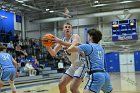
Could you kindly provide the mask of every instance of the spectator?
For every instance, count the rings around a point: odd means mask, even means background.
[[[16,55],[17,57],[21,55],[21,53],[23,53],[21,49],[21,46],[20,45],[16,45],[15,50]]]
[[[15,52],[14,51],[14,46],[12,41],[10,41],[7,45],[7,51],[11,53]]]
[[[64,72],[65,72],[64,65],[63,61],[61,59],[59,63],[58,61],[58,72],[61,72],[59,73]]]
[[[31,62],[27,62],[24,68],[24,71],[29,73],[29,76],[35,76],[36,75],[36,71],[33,67]]]
[[[27,61],[26,62],[25,55],[22,54],[19,58],[19,69],[20,73],[24,71],[24,68]]]
[[[30,58],[30,62],[31,62],[33,67],[36,71],[36,75],[39,75],[39,62],[36,57],[37,56],[33,56]]]

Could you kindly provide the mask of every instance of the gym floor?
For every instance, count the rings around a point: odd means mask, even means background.
[[[140,73],[120,73],[122,74],[118,73],[110,73],[111,77],[111,79],[113,86],[113,93],[140,93]],[[50,80],[46,81],[36,82],[31,83],[23,84],[16,85],[17,89],[17,93],[59,93],[58,86],[59,79],[55,79],[57,80]],[[7,86],[3,88],[3,90],[4,92],[2,93],[11,93],[10,87]],[[83,88],[87,80],[86,77],[84,81],[81,85],[80,88],[80,92],[82,93]],[[71,93],[69,90],[69,85],[68,87],[68,91],[70,92],[67,93]]]

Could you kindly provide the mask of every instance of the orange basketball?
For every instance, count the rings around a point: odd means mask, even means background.
[[[55,37],[51,34],[45,34],[42,38],[42,44],[45,46],[50,47],[55,43],[51,41],[53,40],[52,39]]]

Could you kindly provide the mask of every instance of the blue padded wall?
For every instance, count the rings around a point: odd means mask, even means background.
[[[134,57],[135,67],[135,71],[140,71],[140,51],[135,51],[134,53]]]
[[[105,65],[106,71],[111,72],[120,72],[120,66],[119,57],[119,53],[117,52],[112,52],[110,53],[106,53],[105,56]]]

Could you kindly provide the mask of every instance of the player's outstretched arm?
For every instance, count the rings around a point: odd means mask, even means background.
[[[70,52],[80,52],[79,48],[77,47],[79,46],[72,46],[70,47],[65,51]]]
[[[50,53],[51,56],[55,56],[60,49],[61,49],[61,45],[59,44],[57,44],[54,48],[50,47],[45,47],[47,48],[49,53]]]
[[[61,39],[57,38],[56,36],[55,41],[55,42],[60,44],[64,46],[70,47],[72,45],[77,45],[75,44],[82,42],[80,40],[80,36],[78,34],[74,34],[71,44],[70,42],[66,42]]]

